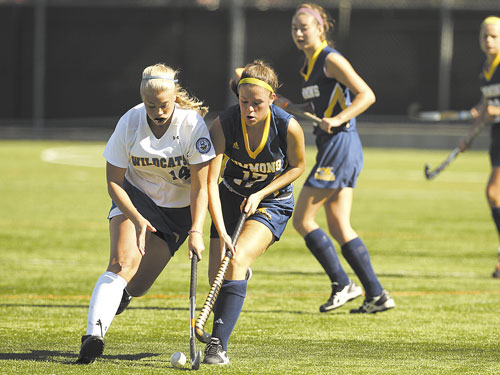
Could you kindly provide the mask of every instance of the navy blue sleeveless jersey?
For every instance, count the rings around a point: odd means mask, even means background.
[[[227,157],[222,176],[224,184],[232,191],[243,197],[247,197],[265,187],[288,167],[288,160],[286,155],[287,147],[286,139],[289,121],[293,116],[273,104],[270,108],[270,121],[266,125],[262,141],[256,150],[251,150],[248,144],[246,129],[239,105],[235,105],[224,111],[219,117],[225,138],[225,153]],[[290,183],[272,196],[293,191]]]
[[[494,60],[490,66],[485,66],[482,71],[480,75],[480,88],[483,95],[487,101],[488,105],[495,106],[500,106],[500,55],[498,55]],[[500,124],[500,116],[495,118],[494,124]]]
[[[483,95],[489,105],[496,106],[500,106],[500,55],[497,56],[491,65],[484,67],[480,75],[480,88]],[[500,167],[500,117],[499,115],[492,123],[490,130],[490,140],[489,153],[491,165],[494,167]]]
[[[340,53],[328,45],[324,42],[321,47],[316,50],[311,61],[305,63],[301,71],[301,76],[303,77],[302,94],[303,98],[311,104],[316,115],[321,118],[326,117],[333,117],[351,104],[350,93],[348,88],[333,78],[327,77],[324,72],[325,61],[329,53]],[[335,131],[356,131],[356,121],[354,117],[348,122]]]
[[[363,156],[362,145],[356,127],[356,121],[353,117],[348,123],[336,128],[332,134],[326,132],[316,127],[314,132],[316,136],[315,142],[317,147],[316,162],[306,180],[305,185],[316,188],[331,189],[350,187],[355,187],[359,174],[363,166]],[[349,89],[335,79],[326,77],[324,72],[326,57],[331,53],[339,53],[334,49],[329,47],[325,41],[315,52],[311,60],[306,62],[301,72],[303,79],[302,95],[313,107],[317,117],[333,117],[351,104]]]

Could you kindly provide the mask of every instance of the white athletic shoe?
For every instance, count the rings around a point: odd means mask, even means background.
[[[351,280],[349,284],[345,286],[341,286],[336,282],[332,283],[332,292],[330,297],[326,303],[320,306],[320,312],[326,312],[337,308],[342,306],[346,303],[362,295],[362,289]]]
[[[375,313],[385,311],[395,307],[395,303],[386,290],[383,290],[379,296],[374,297],[369,300],[365,299],[362,305],[360,308],[351,310],[350,313]]]
[[[249,280],[252,278],[253,272],[251,268],[249,267],[246,272],[245,279],[246,280],[248,281]]]
[[[229,359],[221,344],[220,343],[220,339],[216,338],[217,337],[212,337],[210,343],[206,345],[205,352],[205,356],[203,360],[203,364],[213,364],[222,365],[229,364]]]

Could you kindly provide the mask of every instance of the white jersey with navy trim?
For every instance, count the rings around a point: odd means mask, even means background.
[[[211,141],[207,125],[201,116],[195,110],[183,109],[176,105],[170,125],[164,135],[158,139],[152,132],[147,122],[147,116],[144,104],[142,103],[131,109],[121,117],[114,131],[107,144],[103,155],[109,163],[120,168],[127,168],[125,178],[133,185],[148,195],[158,206],[173,208],[190,206],[190,174],[189,165],[205,162],[215,157],[214,148]]]

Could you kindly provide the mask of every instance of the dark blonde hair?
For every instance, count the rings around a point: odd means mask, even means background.
[[[238,96],[238,83],[241,79],[248,78],[255,78],[260,80],[270,85],[274,92],[278,89],[280,85],[277,74],[273,68],[268,64],[262,60],[258,59],[248,64],[244,67],[240,77],[230,80],[230,87],[234,93]]]
[[[323,32],[321,36],[321,41],[327,41],[329,45],[333,46],[333,40],[330,38],[334,30],[335,21],[323,7],[317,4],[313,3],[303,3],[296,7],[296,15],[301,12],[297,12],[302,8],[308,8],[315,12],[319,15],[323,21]],[[315,18],[315,22],[319,23]]]
[[[166,90],[174,88],[176,91],[176,102],[181,108],[194,110],[199,113],[203,118],[208,112],[208,106],[203,106],[203,102],[192,96],[183,88],[177,83],[177,77],[178,72],[163,63],[158,63],[145,68],[142,74],[142,78],[140,88],[141,98],[147,90],[155,93],[159,93]]]

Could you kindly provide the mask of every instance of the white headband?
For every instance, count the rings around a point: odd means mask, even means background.
[[[175,83],[179,81],[176,79],[171,78],[165,75],[155,75],[153,76],[147,76],[142,78],[143,82],[145,80],[160,79],[164,79],[169,80]]]

